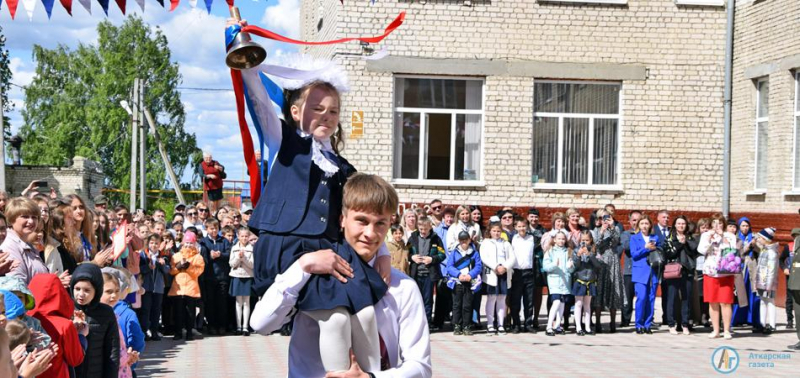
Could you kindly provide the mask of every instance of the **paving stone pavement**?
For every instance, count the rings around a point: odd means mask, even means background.
[[[708,331],[701,328],[689,336],[669,334],[666,325],[652,335],[636,335],[631,328],[621,329],[615,334],[578,337],[574,332],[574,326],[568,335],[549,337],[543,333],[491,336],[481,332],[472,337],[453,336],[451,332],[434,333],[431,338],[434,377],[563,377],[591,375],[609,377],[800,377],[800,355],[785,348],[798,341],[794,330],[785,330],[785,310],[778,308],[778,331],[769,336],[751,333],[750,328],[735,328],[734,340],[707,339]],[[238,377],[287,377],[287,363],[288,337],[253,335],[249,337],[237,336],[213,336],[188,342],[176,342],[167,337],[158,342],[149,342],[137,372],[139,377]],[[735,371],[724,375],[715,371],[711,361],[715,349],[722,346],[734,347],[739,356],[739,364]],[[769,366],[766,353],[784,358],[770,361],[775,365]],[[660,321],[660,304],[656,303],[656,319]],[[607,313],[602,323],[608,327]],[[767,363],[760,367],[754,367],[760,363]]]

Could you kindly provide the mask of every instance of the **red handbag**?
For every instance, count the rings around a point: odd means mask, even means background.
[[[682,274],[681,275],[682,265],[677,262],[673,262],[665,265],[663,277],[665,279],[676,279],[681,278]]]

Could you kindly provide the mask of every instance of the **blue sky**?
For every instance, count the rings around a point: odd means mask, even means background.
[[[173,59],[179,63],[183,81],[181,88],[231,88],[230,75],[224,63],[224,25],[229,13],[225,0],[215,0],[209,16],[203,0],[197,1],[197,8],[192,8],[189,0],[183,0],[173,13],[161,7],[156,0],[145,0],[145,12],[141,11],[135,0],[127,0],[127,15],[137,14],[153,27],[159,26],[168,39]],[[77,0],[73,0],[73,17],[69,16],[57,0],[50,21],[39,0],[31,22],[20,0],[15,20],[11,20],[4,0],[0,14],[0,24],[7,39],[6,46],[9,50],[13,75],[12,83],[24,86],[31,82],[35,68],[30,54],[35,43],[51,49],[59,44],[74,47],[81,43],[96,43],[96,24],[107,19],[119,26],[125,18],[113,0],[109,8],[109,17],[105,16],[98,2],[92,0],[92,14],[87,13]],[[245,179],[241,140],[235,114],[235,104],[232,92],[186,90],[181,90],[181,98],[187,114],[185,128],[196,135],[199,147],[212,152],[214,158],[226,166],[229,179]],[[288,36],[299,38],[299,0],[238,0],[236,5],[240,8],[242,16],[250,22]],[[14,86],[8,95],[17,108],[10,114],[12,133],[16,132],[22,123],[20,111],[24,107],[22,90]],[[260,43],[273,55],[296,50],[293,46],[259,39]],[[190,172],[182,181],[188,181],[191,176]]]

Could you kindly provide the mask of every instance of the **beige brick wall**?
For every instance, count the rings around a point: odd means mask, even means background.
[[[18,196],[33,180],[43,180],[48,182],[48,188],[39,190],[45,194],[49,194],[49,187],[53,187],[60,197],[70,194],[78,194],[91,204],[94,196],[101,194],[105,178],[101,168],[98,163],[76,155],[71,166],[67,167],[33,166],[6,166],[6,189],[11,196]]]
[[[731,211],[781,212],[794,213],[800,205],[800,196],[784,196],[783,192],[792,191],[794,127],[793,107],[795,103],[795,85],[793,77],[794,70],[800,68],[800,64],[788,65],[782,64],[786,58],[800,55],[800,2],[793,0],[773,0],[769,1],[737,1],[734,41],[732,141]],[[768,185],[766,194],[747,196],[743,193],[754,190],[755,154],[755,143],[756,89],[753,79],[744,76],[749,68],[773,64],[775,68],[767,72],[770,87],[769,112]]]
[[[414,2],[382,0],[372,5],[352,2],[332,13],[338,22],[334,35],[325,30],[324,38],[379,34],[400,11],[408,11],[405,24],[381,44],[393,55],[423,58],[485,59],[582,63],[638,64],[650,70],[647,80],[622,82],[622,193],[610,193],[534,190],[531,180],[531,149],[534,77],[490,76],[485,78],[484,189],[398,187],[402,202],[423,202],[437,196],[447,203],[524,206],[565,206],[592,207],[613,201],[620,208],[656,209],[666,206],[677,209],[707,211],[720,209],[721,175],[722,99],[724,58],[725,12],[723,7],[678,7],[673,0],[630,0],[627,7],[600,5],[541,3],[531,0],[482,2],[470,8],[453,1],[429,1],[424,5]],[[343,123],[349,133],[350,110],[365,111],[364,137],[356,140],[348,139],[345,155],[358,169],[392,179],[393,75],[367,71],[363,60],[342,59],[350,74],[352,91],[344,96]],[[317,7],[318,0],[303,2],[304,39],[323,40],[315,31],[316,21],[308,17],[310,3]],[[334,47],[338,55],[361,52],[357,42]],[[331,49],[310,48],[309,52],[332,57]]]

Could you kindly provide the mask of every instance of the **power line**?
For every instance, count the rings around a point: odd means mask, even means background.
[[[224,88],[211,88],[191,87],[178,87],[175,89],[182,90],[190,90],[203,91],[207,91],[232,92],[233,90],[234,89]]]

